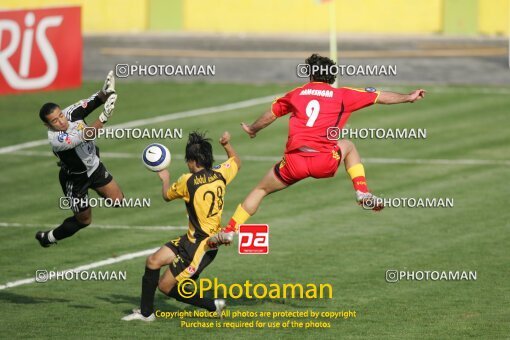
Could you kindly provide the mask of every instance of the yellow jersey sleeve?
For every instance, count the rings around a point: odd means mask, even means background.
[[[226,184],[228,184],[234,179],[237,174],[238,170],[238,166],[233,157],[231,157],[226,161],[214,167],[213,170],[218,172],[222,174],[226,181]]]
[[[187,185],[187,181],[191,175],[192,174],[184,174],[175,182],[172,185],[168,190],[166,194],[169,200],[173,200],[179,198],[183,198],[187,203],[189,200],[189,194]]]

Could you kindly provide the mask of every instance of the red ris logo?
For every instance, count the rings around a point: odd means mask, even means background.
[[[57,8],[25,10],[0,11],[0,94],[47,89],[55,89],[79,86],[81,82],[82,48],[79,7],[67,7],[65,8]]]
[[[268,254],[269,250],[269,226],[266,224],[244,224],[239,227],[239,239],[238,246],[239,254]]]

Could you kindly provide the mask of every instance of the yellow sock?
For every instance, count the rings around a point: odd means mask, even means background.
[[[234,214],[229,222],[229,226],[226,228],[229,230],[237,231],[239,227],[239,225],[243,224],[252,216],[241,206],[243,205],[239,204]]]
[[[353,179],[357,177],[365,177],[365,172],[363,164],[359,163],[347,169],[347,171],[351,179]]]

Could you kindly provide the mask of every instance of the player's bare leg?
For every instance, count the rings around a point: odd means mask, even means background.
[[[114,201],[121,201],[124,197],[123,193],[120,187],[114,179],[112,179],[109,183],[101,187],[96,188],[94,189],[98,194],[104,198],[108,198],[113,200]]]
[[[342,157],[341,161],[343,161],[347,172],[351,178],[356,194],[356,199],[359,205],[361,205],[365,208],[375,211],[380,211],[385,207],[379,202],[381,201],[369,191],[366,181],[364,168],[361,162],[361,158],[355,146],[351,141],[344,139],[338,141],[338,145],[340,148]]]
[[[250,217],[256,213],[264,197],[274,192],[284,189],[289,186],[279,180],[274,173],[273,167],[272,167],[259,183],[249,194],[245,199],[243,203],[238,206],[227,227],[222,231],[210,237],[208,243],[208,244],[212,249],[222,244],[229,245],[233,240],[233,233],[237,231],[240,225],[246,222]]]
[[[243,209],[251,216],[255,214],[259,207],[264,197],[274,192],[284,189],[289,186],[285,184],[278,179],[274,173],[273,168],[271,168],[268,172],[255,188],[251,191],[242,204]]]
[[[354,143],[349,140],[345,139],[338,140],[338,145],[341,151],[342,157],[341,161],[344,162],[345,167],[346,171],[350,168],[356,165],[361,163],[361,159],[360,155],[355,146]]]
[[[166,246],[162,246],[161,248],[154,253],[148,256],[146,260],[146,267],[150,268],[151,269],[160,269],[160,268],[173,262],[175,255],[173,251],[168,247]]]
[[[200,293],[197,288],[195,295],[188,297],[184,297],[178,292],[183,290],[188,291],[189,287],[188,289],[185,284],[183,287],[177,287],[178,283],[176,279],[173,275],[171,271],[167,269],[162,276],[159,281],[158,287],[161,292],[170,297],[174,298],[178,301],[198,307],[206,309],[209,311],[217,313],[220,318],[223,310],[226,306],[226,302],[222,299],[217,299],[201,298]],[[190,282],[189,285],[193,285]]]
[[[176,286],[177,282],[177,281],[168,268],[159,279],[158,286],[157,286],[160,291],[165,294],[168,295],[171,290]]]
[[[122,318],[122,320],[127,321],[137,320],[146,321],[155,321],[154,308],[154,300],[155,292],[159,282],[160,268],[164,266],[172,263],[175,258],[174,252],[168,246],[162,246],[159,250],[147,257],[146,262],[145,272],[142,278],[142,287],[140,307],[139,309],[133,309],[133,313]]]
[[[70,237],[83,228],[87,227],[91,223],[92,219],[92,211],[89,206],[86,210],[78,212],[74,212],[74,215],[64,220],[61,225],[51,230],[45,231],[38,231],[35,237],[39,242],[41,246],[46,248],[60,240]]]

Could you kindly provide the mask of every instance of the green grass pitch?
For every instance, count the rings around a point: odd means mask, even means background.
[[[391,106],[378,105],[352,114],[350,127],[427,128],[427,140],[354,140],[363,157],[386,159],[466,159],[495,161],[486,164],[369,162],[365,164],[369,187],[377,194],[389,197],[452,197],[456,206],[449,209],[387,209],[380,213],[365,212],[355,204],[350,180],[341,167],[334,179],[306,180],[267,198],[252,222],[270,224],[270,251],[269,255],[249,256],[237,255],[236,247],[222,249],[202,277],[217,278],[224,283],[262,282],[267,283],[329,283],[333,285],[333,299],[314,300],[282,299],[276,301],[241,299],[228,301],[231,311],[329,311],[356,310],[357,318],[332,320],[330,329],[189,329],[180,327],[180,320],[158,320],[151,324],[119,321],[121,317],[138,305],[144,257],[98,268],[102,270],[126,270],[128,280],[106,282],[58,281],[28,284],[0,290],[2,337],[103,338],[163,337],[280,338],[465,338],[469,337],[504,338],[510,334],[509,251],[510,212],[506,206],[510,192],[508,182],[510,156],[508,126],[509,88],[492,94],[477,88],[429,86],[427,98],[419,103]],[[58,182],[58,169],[47,145],[0,155],[1,172],[0,239],[0,284],[33,277],[36,269],[61,270],[159,246],[184,232],[180,230],[100,229],[93,225],[137,226],[186,225],[184,202],[165,203],[160,197],[160,182],[156,175],[144,169],[138,156],[149,140],[102,140],[97,143],[105,154],[103,161],[129,197],[151,197],[151,208],[114,210],[94,209],[91,227],[49,249],[41,249],[33,237],[38,225],[58,225],[70,212],[57,209],[61,192]],[[215,106],[284,92],[294,87],[279,85],[184,84],[154,83],[118,83],[119,98],[112,124],[198,108]],[[150,128],[182,128],[185,136],[193,129],[207,130],[214,142],[215,156],[223,155],[217,140],[224,129],[232,132],[232,143],[241,156],[281,156],[286,139],[287,118],[280,119],[251,141],[240,129],[239,122],[251,122],[268,107],[268,104],[146,126]],[[87,83],[79,90],[1,97],[0,147],[46,138],[46,132],[37,115],[40,104],[52,100],[64,106],[92,94],[100,85]],[[271,160],[245,160],[239,175],[228,188],[223,219],[225,224],[237,205],[273,164]],[[405,281],[393,284],[384,282],[387,269],[412,270],[477,270],[477,281]],[[173,180],[187,170],[183,158],[184,140],[163,141],[175,155],[170,169]],[[190,308],[157,292],[156,307],[161,310],[174,311]],[[108,152],[134,155],[126,158],[108,157]]]

